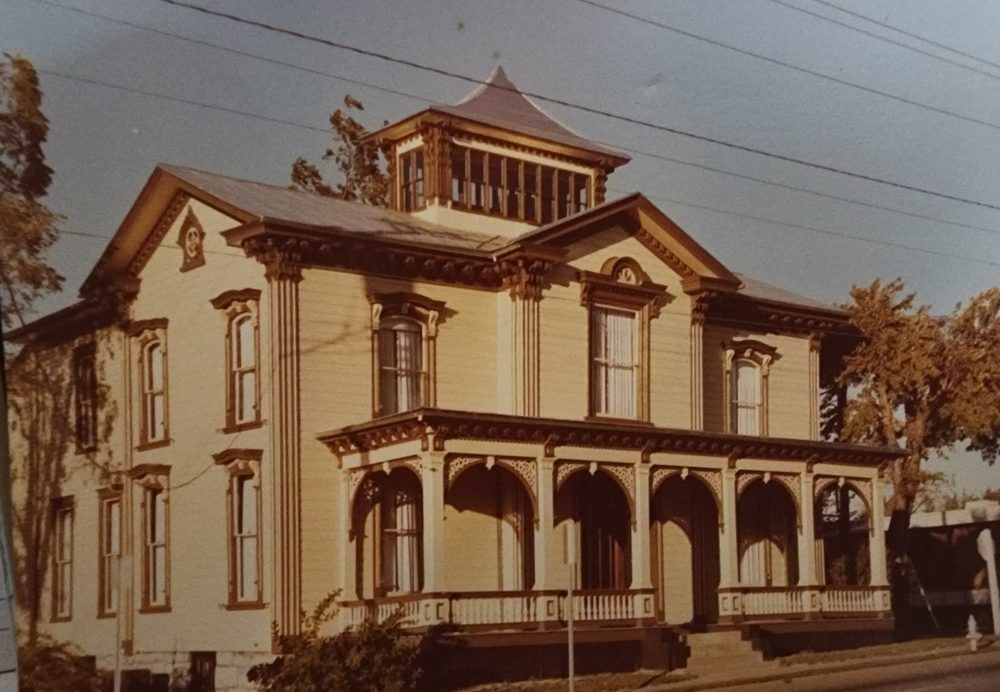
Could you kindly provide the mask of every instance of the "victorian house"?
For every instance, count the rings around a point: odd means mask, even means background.
[[[591,667],[682,664],[682,634],[729,627],[764,637],[813,631],[885,631],[889,619],[880,468],[899,452],[823,441],[819,433],[820,392],[856,338],[842,311],[730,270],[640,193],[607,201],[606,180],[628,157],[575,134],[537,108],[498,69],[485,84],[456,105],[433,105],[369,135],[387,148],[391,185],[388,210],[174,166],[158,166],[82,288],[79,302],[15,331],[9,338],[64,372],[71,399],[63,425],[73,438],[60,460],[67,470],[47,508],[53,531],[44,591],[43,628],[111,665],[117,649],[123,667],[160,674],[192,662],[196,675],[214,674],[218,689],[245,685],[245,667],[272,655],[271,622],[284,634],[297,631],[300,613],[338,591],[337,628],[402,610],[408,628],[447,624],[481,663],[499,652],[509,672],[562,654],[570,614]],[[24,423],[13,426],[22,466],[33,458]]]

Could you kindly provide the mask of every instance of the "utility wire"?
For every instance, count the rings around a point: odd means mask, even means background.
[[[850,15],[886,29],[893,31],[963,57],[1000,69],[1000,63],[987,60],[972,54],[952,47],[939,42],[875,19],[824,0],[812,0],[816,3]]]
[[[546,102],[636,125],[769,158],[896,188],[989,209],[1000,212],[1000,206],[986,202],[865,174],[858,173],[836,166],[815,162],[789,155],[771,152],[761,148],[745,145],[691,132],[675,127],[659,124],[546,95],[493,85],[497,88],[517,93]],[[430,66],[414,61],[295,31],[177,0],[156,0],[164,3],[277,33],[343,50],[478,85],[489,84],[483,80],[459,73]],[[576,0],[599,7],[604,6],[585,0]],[[609,8],[604,8],[617,13],[622,12]],[[997,125],[982,123],[999,129]]]
[[[832,235],[864,242],[945,257],[994,266],[1000,266],[997,262],[948,253],[941,252],[895,242],[873,239],[807,226],[788,223],[710,207],[706,207],[677,200],[649,195],[649,197],[670,202],[767,223]],[[313,131],[318,130],[328,135],[328,131],[287,120],[278,120],[273,118],[235,109],[215,106],[207,103],[180,98],[100,81],[46,70],[37,70],[42,74],[46,74],[73,81],[78,81],[92,85],[96,85],[169,101],[176,101],[180,103],[210,110],[219,110],[223,112]],[[83,236],[91,235],[108,241],[106,236],[81,232],[72,233]]]
[[[855,26],[782,0],[768,0],[773,3],[791,10],[841,27],[854,32],[882,41],[939,61],[979,74],[1000,82],[1000,75],[977,68],[963,63],[907,44]]]
[[[638,156],[677,164],[705,171],[772,186],[791,191],[902,215],[927,221],[999,235],[1000,230],[977,225],[953,221],[889,206],[854,199],[787,184],[655,153],[627,147],[620,144],[594,139],[596,143]],[[311,68],[179,34],[173,32],[140,25],[117,18],[46,0],[31,0],[34,2],[69,11],[141,31],[164,36],[194,44],[327,78],[426,103],[426,97],[399,90],[383,87],[367,81],[349,78],[342,75]]]
[[[673,26],[591,0],[574,0],[577,2],[646,24],[749,57],[801,73],[892,100],[994,129],[1000,129],[998,124],[924,103],[820,72],[732,45]],[[182,4],[175,0],[158,0],[174,4]]]

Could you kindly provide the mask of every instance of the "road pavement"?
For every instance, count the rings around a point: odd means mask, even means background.
[[[870,692],[995,692],[1000,689],[1000,652],[985,652],[974,655],[967,655],[928,660],[917,663],[909,663],[779,680],[747,685],[734,686],[726,689],[750,692],[773,692],[777,690],[792,692],[827,692],[864,690]]]

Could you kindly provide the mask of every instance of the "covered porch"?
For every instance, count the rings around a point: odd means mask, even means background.
[[[339,578],[343,594],[338,625],[346,627],[372,617],[381,620],[401,611],[404,626],[417,628],[445,624],[464,630],[530,631],[563,629],[570,617],[585,627],[623,627],[889,617],[889,599],[881,524],[879,464],[896,452],[812,441],[751,438],[622,424],[565,421],[424,409],[320,435],[340,461]],[[575,536],[578,560],[572,573],[565,560],[567,535]],[[573,580],[572,604],[565,592]]]

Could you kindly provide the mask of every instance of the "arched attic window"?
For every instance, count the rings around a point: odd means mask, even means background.
[[[369,297],[372,307],[373,396],[373,414],[378,417],[436,405],[436,350],[437,322],[445,304],[411,293],[375,294]]]
[[[768,425],[768,378],[770,365],[777,355],[775,348],[758,341],[742,340],[724,343],[726,370],[725,384],[726,418],[726,430],[731,433],[756,436],[767,435]]]

